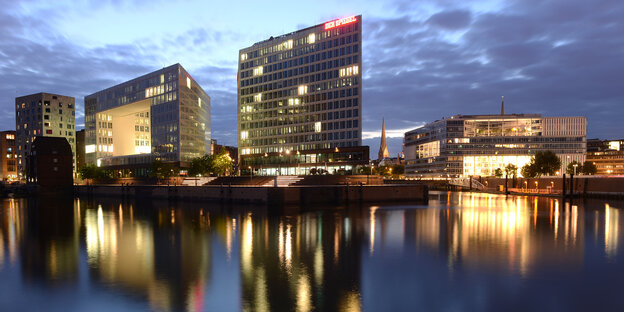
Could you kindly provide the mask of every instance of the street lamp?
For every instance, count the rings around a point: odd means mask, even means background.
[[[535,181],[536,191],[538,190],[538,181]]]
[[[575,164],[573,164],[574,171],[574,175],[576,175],[576,172],[578,165],[576,162]]]
[[[528,189],[528,182],[526,181],[524,181],[525,191],[529,190]]]

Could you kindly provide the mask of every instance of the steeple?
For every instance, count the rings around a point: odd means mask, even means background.
[[[385,129],[385,120],[386,119],[382,118],[382,127],[381,140],[380,149],[378,155],[378,159],[390,158],[389,157],[389,152],[387,148],[386,138]]]
[[[504,96],[502,96],[501,111],[501,115],[505,115],[504,100]]]

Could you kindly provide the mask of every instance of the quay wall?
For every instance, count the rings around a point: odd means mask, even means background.
[[[240,203],[292,205],[293,204],[342,204],[352,202],[388,202],[411,201],[428,201],[428,189],[426,185],[354,185],[334,186],[300,186],[278,187],[248,186],[175,186],[153,185],[77,185],[74,192],[79,195],[134,197],[138,199],[147,198],[193,200],[214,201]]]

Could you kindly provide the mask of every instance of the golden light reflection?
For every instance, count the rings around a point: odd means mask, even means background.
[[[554,217],[555,221],[554,228],[554,237],[555,241],[557,241],[558,235],[559,215],[559,203],[557,200],[555,203],[555,212]]]
[[[284,236],[283,225],[283,221],[280,221],[278,228],[278,257],[279,259],[282,263],[283,265],[284,253]]]
[[[337,220],[334,230],[334,263],[338,263],[339,259],[341,232],[342,228],[341,227],[341,223]]]
[[[296,307],[296,311],[301,312],[308,312],[313,309],[312,296],[311,290],[310,283],[306,274],[301,274],[301,275],[297,284],[297,294]]]
[[[361,297],[359,293],[354,291],[349,291],[351,292],[346,293],[342,300],[342,302],[340,306],[340,311],[345,312],[358,312],[362,311],[361,301]]]
[[[605,205],[605,233],[604,237],[605,251],[606,255],[611,258],[615,257],[617,253],[618,242],[619,228],[619,210],[615,208],[611,208],[607,202]]]
[[[266,275],[265,271],[263,267],[259,267],[256,271],[256,277],[255,281],[256,281],[254,289],[255,290],[254,295],[254,305],[253,310],[261,312],[267,312],[271,310],[270,305],[268,299],[268,291],[267,286]],[[253,309],[245,309],[247,310],[251,310]]]
[[[290,271],[292,263],[292,239],[291,226],[289,223],[286,227],[285,242],[285,248],[284,253],[285,261],[285,265],[288,271]]]
[[[8,245],[9,261],[12,266],[16,264],[18,257],[18,237],[21,232],[21,221],[20,214],[16,206],[14,199],[10,199],[9,213],[8,236]]]
[[[378,208],[378,206],[372,206],[370,209],[370,223],[369,228],[370,236],[369,241],[370,239],[370,244],[369,251],[371,255],[372,255],[374,251],[375,239],[375,234],[376,224],[375,213]]]
[[[241,235],[242,242],[241,243],[241,265],[243,274],[248,274],[253,272],[252,256],[253,244],[253,227],[251,213],[249,213],[242,222],[244,222],[244,226],[241,227],[242,232]]]
[[[322,246],[321,244],[317,245],[314,254],[314,268],[315,282],[318,287],[321,287],[323,282],[324,266],[324,262]]]
[[[234,219],[227,219],[226,223],[226,252],[228,263],[231,259],[232,252],[233,234],[233,229]]]

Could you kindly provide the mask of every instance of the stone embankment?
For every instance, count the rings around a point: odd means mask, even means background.
[[[148,198],[183,200],[195,200],[241,203],[288,205],[330,204],[342,204],[362,202],[395,202],[428,201],[428,187],[424,185],[359,185],[297,186],[280,187],[227,185],[220,186],[208,185],[202,186],[162,185],[75,185],[75,194],[83,196],[124,196],[133,197],[137,199]]]

